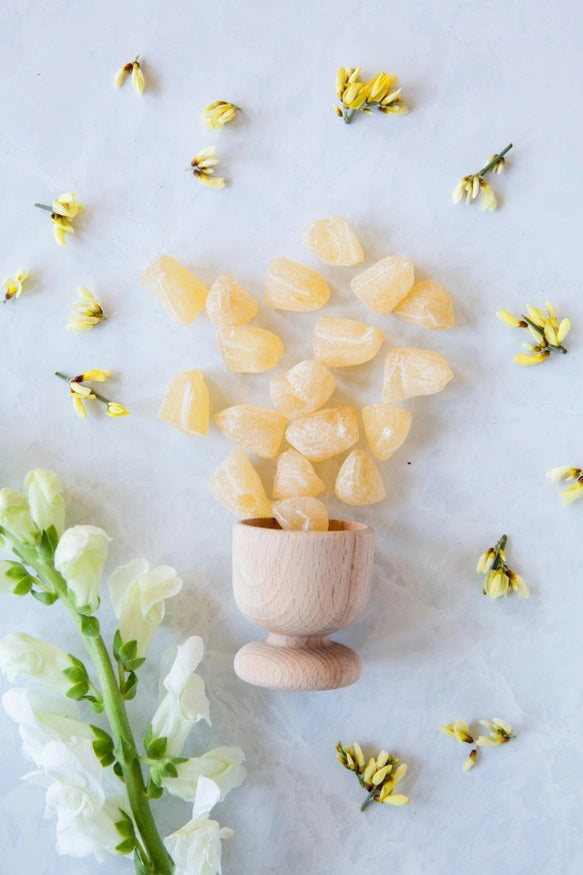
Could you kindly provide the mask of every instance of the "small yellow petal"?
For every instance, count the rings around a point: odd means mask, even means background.
[[[107,380],[111,373],[109,370],[95,369],[91,369],[82,373],[82,379],[85,381],[92,381],[103,382]]]
[[[521,320],[511,314],[507,309],[501,309],[496,312],[496,316],[503,322],[507,325],[511,327],[521,327]]]
[[[388,796],[383,800],[383,804],[388,804],[397,807],[406,805],[410,803],[410,799],[406,796],[401,794],[392,794]]]
[[[108,402],[106,411],[108,416],[116,418],[119,417],[123,417],[129,415],[129,411],[124,407],[120,404],[116,402]]]

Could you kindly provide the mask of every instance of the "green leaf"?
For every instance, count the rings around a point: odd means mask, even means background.
[[[105,730],[95,725],[90,724],[90,728],[93,732],[97,739],[107,741],[111,744],[112,750],[114,744],[113,740],[110,734]]]
[[[77,701],[83,699],[87,691],[87,685],[79,683],[74,685],[66,692],[66,696],[69,698]]]
[[[90,616],[94,613],[94,609],[88,604],[86,604],[76,608],[77,611],[84,616]]]
[[[115,826],[120,835],[124,838],[135,837],[135,831],[133,822],[126,812],[120,809],[122,816],[121,820],[115,823]]]
[[[18,563],[11,563],[9,569],[5,572],[5,576],[9,579],[17,581],[30,576],[25,567]]]
[[[96,638],[99,636],[100,632],[99,622],[97,618],[92,616],[82,616],[81,621],[81,631],[83,635],[92,638]]]
[[[159,759],[163,758],[166,752],[167,744],[167,737],[156,737],[150,739],[146,746],[146,752],[148,756],[153,759]]]
[[[59,536],[57,531],[54,525],[50,525],[42,534],[46,534],[47,539],[52,549],[53,555],[59,542]]]
[[[79,667],[78,665],[75,665],[62,670],[63,675],[74,684],[87,683],[88,677],[84,666]]]
[[[31,592],[32,588],[33,580],[30,576],[22,579],[15,585],[13,590],[13,594],[17,596],[24,596]]]
[[[123,645],[121,635],[118,628],[114,634],[113,645],[113,650],[114,656],[117,662],[121,661],[120,660],[120,649]]]
[[[128,701],[134,699],[137,693],[137,689],[138,681],[137,676],[131,671],[124,685],[123,698]]]
[[[54,555],[56,545],[54,545],[48,532],[48,530],[43,530],[41,536],[39,550],[44,559],[51,563]]]
[[[95,713],[102,713],[104,710],[104,706],[103,702],[101,698],[97,699],[94,695],[85,696],[85,698],[89,703]]]
[[[134,659],[126,660],[123,665],[124,668],[129,671],[134,671],[138,669],[145,661],[145,657],[140,657]]]
[[[97,757],[100,759],[113,753],[113,743],[109,738],[108,740],[102,739],[96,739],[93,743],[93,749]]]
[[[58,597],[55,593],[53,593],[42,591],[38,591],[32,590],[32,595],[41,603],[47,606],[51,606],[57,601]]]
[[[168,760],[164,764],[162,768],[162,777],[169,777],[174,778],[178,777],[178,771],[176,765],[172,761]]]
[[[119,650],[120,656],[124,661],[128,659],[134,659],[137,654],[137,640],[132,640],[125,643],[121,646]]]
[[[135,837],[131,836],[130,838],[126,839],[116,846],[115,849],[119,854],[125,855],[130,853],[134,850],[136,842]]]
[[[150,776],[147,787],[146,792],[147,797],[151,799],[157,799],[162,796],[164,791],[160,784],[155,782],[150,773]]]
[[[123,770],[121,765],[117,760],[113,765],[113,770],[116,775],[121,779],[123,779]]]

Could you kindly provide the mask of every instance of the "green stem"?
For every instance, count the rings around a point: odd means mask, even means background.
[[[544,333],[544,329],[535,323],[528,317],[522,313],[522,318],[526,321],[528,325],[532,327],[535,331],[541,335],[541,339],[543,339],[547,345],[550,350],[556,350],[560,351],[565,355],[568,351],[561,343],[555,346],[547,343],[546,338]]]
[[[495,556],[494,561],[492,566],[492,570],[497,570],[504,564],[500,556],[500,551],[504,550],[507,540],[507,535],[503,534],[499,539],[496,544],[494,548]]]
[[[375,795],[379,789],[377,786],[373,786],[369,792],[366,798],[360,807],[360,811],[365,811],[368,806],[373,800]]]
[[[101,401],[107,404],[111,403],[111,400],[106,398],[106,397],[97,392],[92,388],[91,390],[93,395],[96,399]],[[61,372],[55,372],[55,375],[61,379],[67,382],[71,382],[72,378],[66,375]]]
[[[53,211],[52,207],[50,206],[38,203],[33,204],[35,207],[52,213]]]
[[[121,766],[133,817],[141,838],[143,847],[156,875],[172,875],[174,868],[172,861],[166,850],[155,823],[146,794],[142,771],[135,742],[123,699],[116,680],[114,669],[101,634],[94,638],[82,634],[85,646],[94,664],[99,680],[104,707],[116,746],[116,756]],[[82,618],[68,592],[65,580],[54,568],[38,555],[37,548],[19,545],[19,554],[59,596],[80,628]]]
[[[346,124],[350,124],[356,112],[356,110],[352,109],[345,109],[344,112],[343,116],[343,120]]]
[[[509,143],[500,153],[495,154],[485,167],[480,170],[476,175],[480,176],[484,175],[491,170],[500,159],[504,157],[509,150],[513,147],[513,143]]]

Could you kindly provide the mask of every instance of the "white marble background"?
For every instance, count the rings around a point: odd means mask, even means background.
[[[574,875],[582,869],[581,536],[583,505],[564,510],[544,473],[555,464],[583,464],[581,386],[583,305],[581,295],[581,5],[573,0],[549,4],[502,0],[429,2],[202,2],[4,0],[0,14],[2,276],[26,264],[32,279],[22,299],[0,309],[1,357],[0,473],[2,482],[16,487],[29,466],[53,466],[61,472],[73,504],[70,520],[103,525],[114,538],[111,564],[140,555],[176,565],[186,582],[144,673],[145,699],[131,710],[144,725],[154,705],[157,653],[186,635],[200,631],[209,640],[205,670],[215,723],[191,744],[241,743],[248,756],[249,780],[216,811],[221,822],[236,829],[224,852],[224,875],[364,875],[381,870],[410,875],[445,875],[459,866],[473,875]],[[374,318],[349,292],[350,269],[321,269],[334,290],[327,312],[368,319],[386,330],[387,344],[428,346],[446,355],[456,376],[442,395],[409,401],[414,423],[407,444],[382,468],[389,498],[381,505],[353,512],[377,528],[376,573],[368,613],[338,638],[358,648],[365,662],[362,680],[347,690],[309,695],[262,691],[239,683],[230,668],[235,649],[258,634],[237,612],[230,591],[230,516],[209,497],[204,483],[230,447],[216,431],[203,441],[191,441],[155,418],[167,381],[177,370],[198,366],[207,373],[215,410],[235,401],[268,402],[268,376],[227,375],[204,316],[187,328],[173,325],[137,276],[161,252],[175,255],[208,283],[229,271],[260,299],[269,258],[281,254],[320,267],[300,243],[302,231],[315,217],[344,214],[362,238],[368,260],[401,253],[448,287],[455,298],[457,326],[454,332],[429,333],[390,317]],[[53,822],[43,820],[41,791],[18,780],[27,769],[13,724],[1,714],[0,872],[89,875],[97,864],[56,856]],[[413,801],[406,810],[373,806],[363,816],[357,783],[334,762],[337,738],[392,749],[411,765],[404,788]],[[412,112],[404,118],[360,118],[348,128],[331,113],[336,68],[360,62],[367,76],[383,69],[399,73]],[[529,370],[511,363],[521,337],[493,318],[496,307],[518,308],[550,298],[573,320],[569,355]],[[77,372],[91,366],[114,370],[113,396],[132,409],[127,420],[76,419],[54,369]],[[459,769],[466,751],[439,733],[438,724],[460,717],[473,720],[495,714],[511,721],[518,737],[511,745],[488,752],[471,774]],[[531,586],[531,601],[485,602],[474,567],[477,555],[504,531],[510,535],[509,558]],[[509,171],[494,181],[502,206],[495,215],[449,202],[455,180],[512,140]],[[27,600],[2,602],[1,631],[25,629],[79,650],[73,629],[61,627],[61,612]],[[262,308],[259,324],[281,331],[287,349],[281,370],[308,356],[315,314],[284,314]],[[53,243],[48,217],[31,206],[71,188],[87,207],[64,251]],[[64,333],[63,326],[80,282],[99,295],[112,318],[89,336]],[[207,191],[183,171],[195,151],[214,142],[233,185],[221,192]],[[371,366],[338,373],[338,400],[378,401],[382,369],[381,355]],[[246,108],[237,123],[209,137],[198,118],[204,104],[221,97]],[[113,72],[138,51],[143,56],[149,88],[143,99],[111,87]],[[159,806],[163,827],[176,828],[186,819],[187,807],[173,800]],[[129,863],[103,864],[102,873],[130,872]],[[340,461],[321,466],[330,484]],[[347,513],[328,493],[332,513]]]

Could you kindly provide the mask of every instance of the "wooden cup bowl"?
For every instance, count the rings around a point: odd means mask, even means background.
[[[234,661],[235,672],[243,680],[259,686],[281,689],[310,690],[333,689],[353,684],[360,677],[361,665],[359,656],[347,646],[330,641],[329,635],[352,623],[364,609],[369,599],[373,560],[373,530],[364,524],[331,519],[328,531],[305,532],[282,530],[273,518],[246,519],[235,524],[233,532],[233,588],[235,600],[242,614],[269,633],[266,640],[249,643],[239,650]]]

